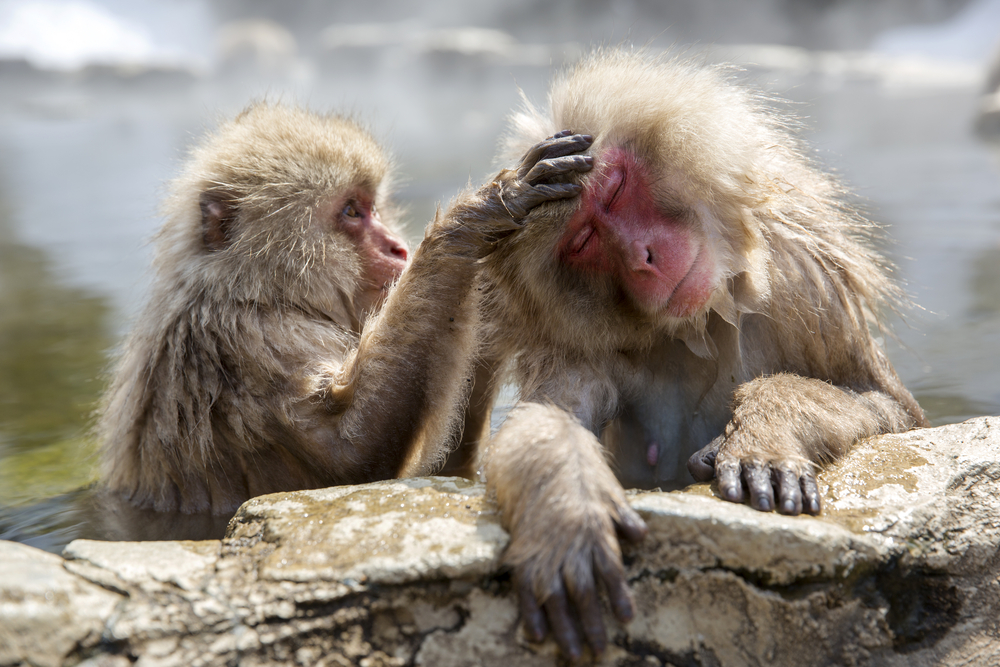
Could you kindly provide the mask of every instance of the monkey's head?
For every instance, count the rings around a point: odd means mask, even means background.
[[[711,342],[705,339],[704,324],[711,309],[733,322],[741,311],[756,311],[768,299],[770,254],[765,217],[794,218],[806,198],[794,190],[801,185],[816,202],[832,195],[832,186],[807,165],[781,117],[759,96],[729,82],[724,70],[700,67],[684,61],[620,51],[594,53],[554,83],[549,95],[550,111],[543,113],[530,106],[513,116],[506,157],[521,154],[531,144],[561,129],[593,135],[594,169],[580,179],[584,189],[579,199],[546,204],[535,211],[522,233],[490,258],[493,273],[505,287],[497,291],[501,313],[512,308],[541,323],[544,334],[557,344],[615,350],[646,343],[665,331],[683,339],[699,354],[711,354]]]
[[[228,300],[301,307],[343,321],[346,314],[354,326],[375,306],[403,269],[408,255],[406,245],[393,231],[388,194],[389,160],[371,135],[351,120],[332,115],[322,116],[291,107],[262,103],[251,106],[195,149],[186,173],[174,183],[167,210],[168,219],[158,239],[157,266],[169,283],[182,283],[200,291],[210,284]]]

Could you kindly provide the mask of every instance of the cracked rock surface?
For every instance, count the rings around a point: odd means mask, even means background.
[[[562,664],[552,643],[530,644],[523,636],[509,579],[500,566],[507,537],[481,484],[440,476],[272,495],[251,500],[236,513],[225,540],[197,542],[72,542],[61,558],[21,544],[0,541],[0,666],[15,665],[336,665],[525,666]],[[687,665],[1000,665],[1000,418],[987,417],[949,426],[871,439],[821,476],[825,504],[822,517],[785,517],[723,502],[707,484],[672,493],[642,492],[629,498],[651,527],[646,541],[624,554],[637,605],[636,618],[625,627],[606,616],[612,643],[597,664],[624,666]]]

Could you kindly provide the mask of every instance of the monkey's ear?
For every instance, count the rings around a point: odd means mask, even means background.
[[[213,252],[222,250],[230,245],[232,230],[237,214],[237,208],[232,200],[219,193],[203,192],[199,200],[201,215],[203,242],[207,250]]]

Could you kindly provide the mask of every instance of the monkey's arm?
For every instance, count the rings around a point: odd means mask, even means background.
[[[365,326],[358,349],[326,393],[325,405],[335,419],[321,434],[328,442],[326,463],[341,482],[362,482],[424,472],[429,464],[442,461],[467,396],[476,344],[477,292],[472,288],[481,266],[479,260],[489,254],[503,238],[519,230],[532,208],[544,202],[577,196],[581,186],[571,183],[549,183],[591,169],[591,158],[573,154],[586,149],[592,141],[589,136],[562,133],[531,148],[516,170],[503,170],[492,182],[475,193],[462,197],[430,225],[424,238],[378,315]]]
[[[598,581],[602,581],[616,616],[624,622],[633,616],[633,603],[625,577],[618,537],[639,542],[648,529],[630,505],[608,464],[597,436],[569,411],[547,402],[522,402],[511,412],[484,455],[484,469],[489,489],[495,494],[512,541],[505,552],[505,562],[513,568],[526,631],[536,642],[544,639],[550,627],[557,642],[571,660],[580,657],[584,639],[597,654],[604,650],[606,641],[598,595]]]
[[[475,474],[476,455],[480,445],[485,445],[490,435],[492,408],[499,388],[496,379],[498,368],[498,362],[481,359],[477,362],[473,377],[473,387],[466,407],[461,439],[459,445],[449,456],[446,464],[438,474],[445,475],[456,475],[473,478]]]
[[[734,396],[734,414],[724,433],[689,459],[688,468],[697,481],[707,481],[717,476],[720,494],[731,502],[743,502],[745,485],[749,491],[751,506],[763,511],[777,510],[784,514],[819,514],[821,507],[816,475],[818,464],[828,463],[846,454],[856,440],[874,435],[905,430],[915,425],[914,418],[899,401],[881,391],[856,391],[816,379],[785,373],[755,379],[740,386]]]

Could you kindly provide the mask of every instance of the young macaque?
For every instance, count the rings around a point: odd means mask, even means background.
[[[515,237],[529,212],[540,203],[578,195],[580,185],[547,183],[590,168],[590,158],[571,155],[590,146],[587,137],[559,135],[530,148],[522,163],[436,217],[412,257],[395,231],[389,192],[389,160],[370,135],[353,121],[277,105],[257,104],[196,147],[167,204],[167,220],[156,241],[155,277],[150,300],[127,341],[102,407],[97,430],[103,444],[104,482],[110,493],[139,508],[174,513],[230,514],[250,497],[265,493],[378,480],[432,471],[458,441],[471,380],[478,306],[474,288],[483,258]]]
[[[624,576],[618,537],[640,540],[647,528],[625,499],[622,487],[671,488],[716,477],[720,497],[765,511],[820,513],[816,474],[822,465],[843,456],[859,438],[926,425],[925,415],[895,373],[873,333],[879,311],[902,300],[884,261],[867,242],[874,228],[846,203],[842,186],[811,164],[787,128],[795,123],[758,95],[732,83],[725,70],[619,50],[593,54],[555,82],[544,114],[531,106],[514,116],[507,148],[516,155],[557,128],[592,135],[593,170],[583,176],[567,171],[566,179],[583,184],[581,197],[547,204],[532,213],[530,224],[485,260],[488,295],[484,305],[494,359],[510,359],[521,399],[482,455],[483,472],[513,539],[505,556],[515,573],[528,635],[540,640],[550,629],[566,654],[578,658],[585,642],[597,653],[606,647],[596,586],[602,581],[617,617],[628,620],[634,609]]]

